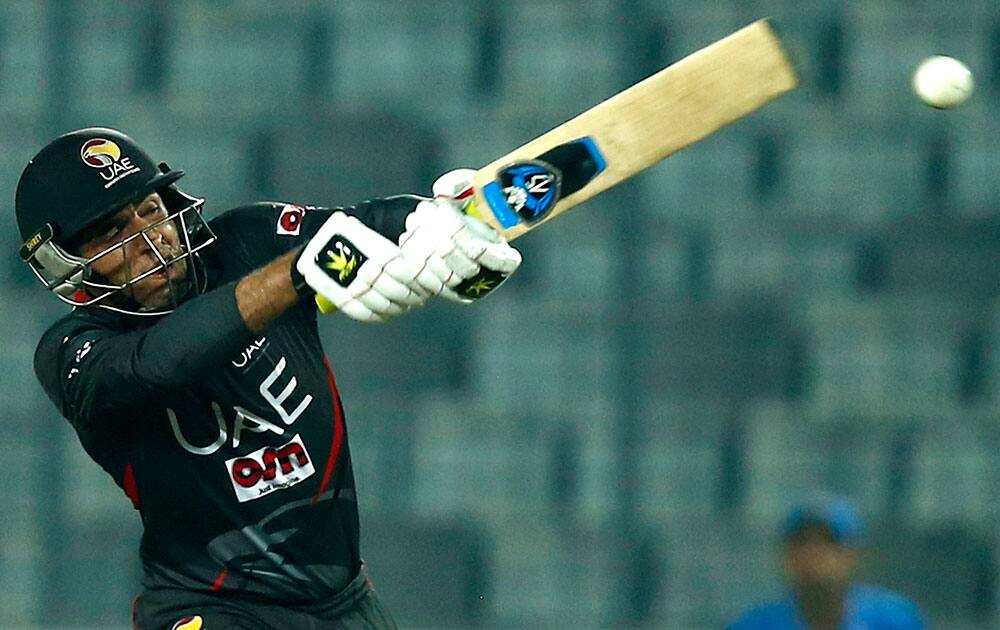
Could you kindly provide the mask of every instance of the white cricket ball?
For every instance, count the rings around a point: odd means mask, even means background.
[[[929,106],[940,109],[949,109],[955,107],[965,101],[973,91],[974,83],[971,71],[965,64],[954,58],[946,56],[932,56],[923,61],[916,70],[913,77],[912,84],[915,93]]]

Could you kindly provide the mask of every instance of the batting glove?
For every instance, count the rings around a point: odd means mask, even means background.
[[[416,279],[416,271],[404,257],[398,246],[355,218],[342,212],[334,212],[305,246],[295,262],[296,268],[306,283],[321,297],[351,318],[365,322],[382,322],[423,304],[430,295]]]
[[[522,260],[520,253],[508,244],[500,234],[480,220],[464,213],[473,197],[472,177],[476,171],[469,169],[458,169],[446,173],[437,179],[433,186],[434,198],[420,202],[414,211],[405,218],[406,231],[399,238],[399,245],[404,257],[418,270],[416,280],[429,294],[440,295],[455,302],[468,303],[489,293],[516,271]]]

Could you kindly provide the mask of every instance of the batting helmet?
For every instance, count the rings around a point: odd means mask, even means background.
[[[44,285],[69,304],[86,306],[94,304],[117,311],[140,314],[163,314],[162,310],[151,313],[138,308],[125,308],[106,299],[147,276],[193,254],[216,239],[200,214],[204,200],[184,194],[174,184],[185,173],[171,169],[164,163],[158,164],[128,136],[114,129],[93,127],[62,135],[45,146],[24,168],[16,188],[15,209],[19,231],[23,240],[20,255]],[[149,239],[143,231],[88,259],[79,256],[68,245],[89,226],[117,212],[130,203],[137,202],[154,192],[160,193],[169,212],[165,221],[177,221],[183,238],[183,254],[123,284],[109,284],[91,274],[90,263],[135,238]],[[188,265],[189,273],[197,273],[194,265]]]

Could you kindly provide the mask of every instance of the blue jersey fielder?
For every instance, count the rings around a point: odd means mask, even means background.
[[[925,627],[915,603],[898,594],[883,588],[855,583],[864,524],[853,502],[843,496],[817,495],[790,510],[781,526],[781,563],[788,588],[783,598],[754,607],[729,626],[729,630],[814,630],[818,628],[844,630],[921,630]]]
[[[923,630],[925,625],[915,604],[901,595],[879,587],[863,585],[853,587],[846,597],[840,630]],[[759,606],[747,612],[726,630],[810,630],[791,595],[784,599]]]

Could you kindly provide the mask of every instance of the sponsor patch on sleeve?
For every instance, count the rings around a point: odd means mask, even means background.
[[[285,204],[278,217],[276,228],[276,234],[281,235],[298,236],[300,232],[301,223],[306,211],[304,207],[292,204]]]
[[[84,359],[90,352],[93,346],[93,341],[87,338],[76,350],[74,354],[74,358],[70,365],[66,375],[67,381],[71,379],[80,372],[80,366]]]

